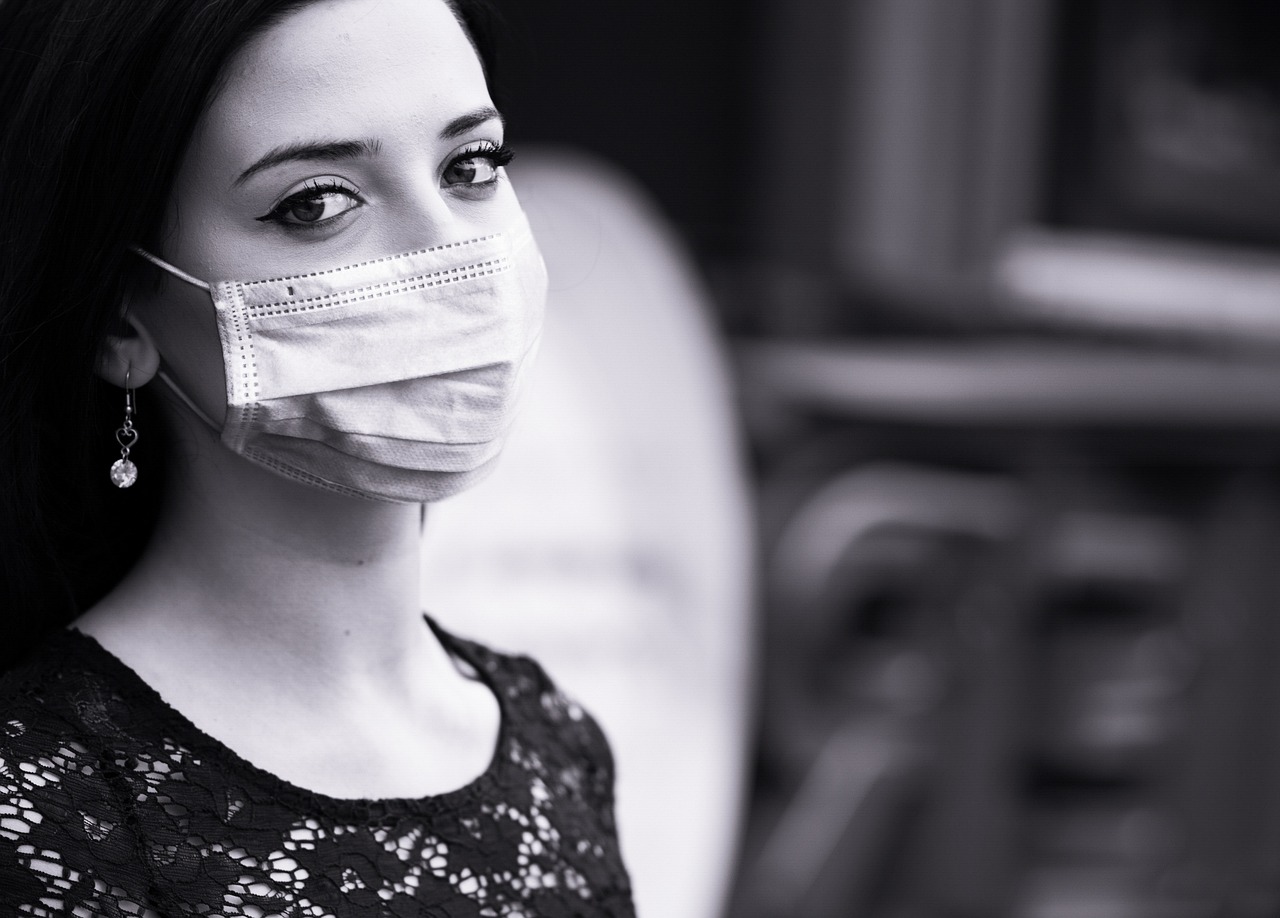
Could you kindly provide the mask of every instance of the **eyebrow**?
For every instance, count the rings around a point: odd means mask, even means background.
[[[372,156],[378,152],[380,144],[377,140],[359,139],[294,143],[280,146],[269,151],[241,173],[233,183],[233,187],[241,185],[256,173],[286,162],[302,160],[334,161]],[[464,114],[450,121],[441,132],[440,136],[445,139],[455,139],[492,120],[502,121],[502,116],[496,109],[486,106]]]
[[[238,186],[258,172],[289,161],[304,160],[336,161],[371,156],[378,151],[380,144],[377,140],[360,139],[354,140],[306,142],[283,145],[272,149],[242,172],[233,183],[233,187]]]
[[[486,106],[467,113],[452,120],[442,131],[440,136],[445,139],[454,139],[469,132],[491,120],[503,121],[502,116],[496,109]]]

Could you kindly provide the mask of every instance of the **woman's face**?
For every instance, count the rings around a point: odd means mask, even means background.
[[[519,209],[504,173],[503,123],[492,104],[477,54],[444,0],[317,0],[257,37],[227,63],[221,90],[197,126],[174,187],[159,256],[204,281],[258,279],[309,272],[502,230]],[[221,419],[225,406],[222,361],[211,300],[205,291],[169,280],[160,294],[135,303],[136,313],[151,334],[169,371],[210,416]]]

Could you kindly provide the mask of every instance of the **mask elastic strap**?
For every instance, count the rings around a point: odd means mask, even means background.
[[[167,386],[194,415],[212,429],[216,434],[221,435],[221,425],[216,424],[177,384],[167,373],[163,368],[157,371],[158,378]]]
[[[209,427],[217,434],[221,435],[221,426],[213,421],[177,384],[162,367],[157,373],[158,377],[170,390],[195,416]],[[145,250],[141,246],[131,244],[128,249],[181,280],[211,293],[212,289],[208,283],[187,273]]]
[[[211,291],[211,286],[206,282],[187,273],[136,245],[130,245],[129,249],[177,278],[207,291]]]

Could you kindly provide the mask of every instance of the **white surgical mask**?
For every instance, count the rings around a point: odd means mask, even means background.
[[[227,408],[223,424],[216,424],[162,371],[162,378],[194,412],[217,431],[225,447],[281,475],[331,491],[395,503],[440,500],[478,481],[497,461],[538,341],[545,307],[547,279],[541,256],[524,216],[506,232],[300,275],[253,281],[201,281],[140,248],[136,252],[182,280],[210,292],[223,353]]]

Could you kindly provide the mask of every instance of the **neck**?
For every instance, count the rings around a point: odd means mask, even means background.
[[[422,518],[420,506],[358,500],[296,483],[261,468],[223,448],[199,422],[182,412],[176,426],[178,453],[171,461],[165,508],[154,537],[130,575],[88,618],[114,617],[115,621],[143,629],[161,646],[205,647],[221,651],[249,669],[260,665],[308,679],[366,678],[393,683],[421,662],[419,653],[431,638],[421,619],[419,546]]]

